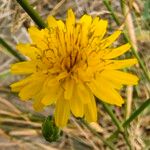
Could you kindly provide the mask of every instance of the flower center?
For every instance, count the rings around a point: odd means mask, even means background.
[[[72,51],[68,56],[63,58],[61,62],[61,66],[63,70],[64,68],[68,73],[72,72],[76,65],[79,63],[80,59],[80,55],[78,51]]]

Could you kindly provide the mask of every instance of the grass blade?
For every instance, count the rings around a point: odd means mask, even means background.
[[[6,44],[5,40],[0,37],[0,45],[1,45],[5,48],[6,48],[7,51],[16,58],[20,61],[24,61],[26,59],[24,57],[15,50],[7,43]]]
[[[142,111],[148,107],[149,105],[150,107],[150,99],[149,99],[145,101],[138,109],[134,111],[128,119],[123,123],[123,127],[127,127],[138,115],[142,113]]]

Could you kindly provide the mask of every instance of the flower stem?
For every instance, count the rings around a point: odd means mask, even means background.
[[[132,46],[131,49],[132,52],[137,59],[141,68],[142,69],[145,76],[148,81],[150,81],[150,75],[149,75],[146,67],[145,66],[138,53],[133,47],[132,42],[131,44],[130,42],[127,35],[124,33],[123,32],[124,39],[125,41],[130,43],[131,45]],[[103,0],[103,2],[106,7],[110,12],[114,20],[119,27],[121,24],[117,16],[114,12],[114,11],[110,5],[109,2],[109,0]]]
[[[42,19],[36,10],[34,10],[32,6],[29,4],[28,0],[16,0],[22,7],[25,11],[32,19],[39,27],[40,28],[45,28],[47,25],[46,24]]]
[[[111,142],[106,140],[95,131],[85,120],[81,119],[80,120],[82,124],[83,124],[95,135],[102,141],[104,141],[102,142],[112,150],[115,150],[114,146]]]
[[[16,58],[20,61],[24,61],[26,59],[24,57],[15,50],[7,43],[6,44],[5,40],[0,37],[0,45],[1,45],[5,48],[6,48],[7,51]]]

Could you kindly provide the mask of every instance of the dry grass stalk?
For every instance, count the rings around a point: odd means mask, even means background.
[[[125,4],[123,9],[124,13],[125,17],[126,15],[125,23],[129,37],[131,43],[133,47],[137,52],[138,50],[137,41],[135,33],[135,28],[133,22],[132,16],[131,13],[131,9],[134,1],[131,2],[130,0],[131,4],[130,2],[130,9],[129,6],[126,5]],[[133,86],[128,86],[126,90],[127,97],[127,101],[126,104],[127,106],[126,109],[127,107],[126,112],[126,118],[128,118],[131,114],[132,110],[133,94]],[[133,146],[136,147],[138,149],[139,149],[139,145],[136,143],[136,139],[138,138],[132,136],[133,132],[133,129],[131,133],[130,131],[129,138],[131,142],[133,148]],[[136,132],[134,128],[134,133]]]
[[[132,9],[131,5],[132,6],[131,4],[133,4],[133,0],[132,3],[130,3],[130,6],[130,8],[127,6],[128,5],[124,5],[123,12],[124,10],[124,15],[126,16],[125,23],[129,37],[131,43],[134,49],[136,50],[138,49],[137,44],[136,36],[135,34],[135,30],[132,17],[131,12],[131,10],[130,9],[131,7]],[[130,116],[132,109],[133,91],[133,87],[132,86],[128,86],[126,90],[127,96],[127,107],[126,118],[128,118]]]

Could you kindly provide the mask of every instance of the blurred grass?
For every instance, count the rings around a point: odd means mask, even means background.
[[[101,140],[96,136],[85,126],[73,118],[67,128],[63,129],[64,133],[58,142],[48,143],[42,138],[41,131],[41,125],[43,118],[53,111],[48,107],[44,112],[36,113],[32,110],[31,102],[24,103],[18,100],[17,96],[10,92],[9,84],[21,77],[14,77],[7,73],[11,63],[17,60],[10,55],[6,55],[4,48],[0,46],[0,69],[0,149],[32,149],[42,149],[46,150],[67,149],[82,149],[80,150],[89,149],[107,149]],[[102,1],[97,0],[91,1],[87,0],[81,1],[77,0],[73,1],[67,1],[63,0],[59,1],[37,0],[30,0],[31,4],[38,10],[43,19],[52,14],[63,19],[65,16],[68,8],[73,8],[78,16],[79,17],[86,13],[90,14],[94,16],[99,15],[103,18],[109,19],[110,25],[109,32],[118,28],[108,9],[107,9]],[[15,1],[8,0],[7,2],[4,0],[0,0],[0,36],[7,42],[11,43],[13,50],[18,41],[25,42],[29,41],[29,38],[27,34],[27,28],[34,23]],[[129,11],[126,13],[131,15],[133,26],[135,33],[137,51],[147,69],[146,73],[149,74],[148,70],[150,67],[150,55],[149,51],[150,33],[149,28],[150,19],[148,14],[149,10],[148,6],[149,2],[148,0],[138,0],[136,1],[132,0],[130,1],[123,1],[125,6],[129,6]],[[133,148],[138,150],[149,149],[150,147],[150,113],[149,108],[144,111],[130,124],[130,128],[128,128],[128,137]],[[138,75],[141,80],[137,87],[132,89],[130,87],[126,92],[126,87],[122,91],[122,95],[128,100],[130,96],[131,99],[131,106],[127,105],[128,110],[131,114],[145,102],[145,100],[149,98],[150,88],[150,84],[146,79],[141,68],[137,66],[137,67],[131,70]],[[92,125],[97,134],[98,134],[105,138],[109,138],[116,129],[116,128],[107,114],[101,105],[99,105],[98,115],[99,119],[98,124]],[[122,11],[119,1],[111,0],[113,1],[107,1],[110,7],[112,7],[113,11],[117,16],[119,21],[124,25],[127,17]],[[118,120],[122,123],[126,118],[126,114],[125,107],[121,108],[112,107],[113,113],[114,111]],[[117,140],[114,138],[116,149],[126,150],[128,147],[121,135],[118,135]],[[132,35],[128,32],[128,28],[126,28],[126,33],[130,39]],[[120,43],[122,43],[123,39],[120,39]]]

